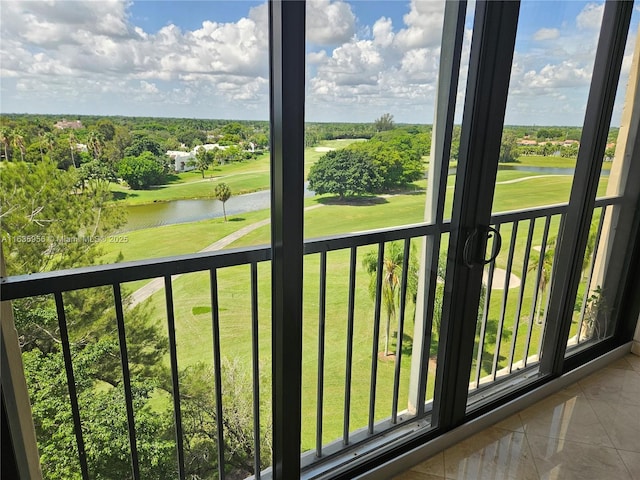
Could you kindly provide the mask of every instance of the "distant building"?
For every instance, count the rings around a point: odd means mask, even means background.
[[[215,149],[225,150],[229,146],[222,146],[217,144],[209,144],[199,145],[195,147],[190,151],[187,152],[183,151],[167,151],[166,155],[170,157],[174,165],[174,171],[180,173],[190,171],[195,169],[195,165],[189,163],[195,160],[196,153],[200,147],[208,151]]]
[[[184,172],[189,171],[195,169],[195,166],[193,164],[189,164],[195,157],[194,152],[174,151],[167,151],[166,153],[171,159],[174,165],[174,172]]]
[[[54,124],[54,127],[61,130],[66,129],[79,129],[83,128],[83,126],[80,120],[70,121],[65,120],[67,119],[63,119]]]

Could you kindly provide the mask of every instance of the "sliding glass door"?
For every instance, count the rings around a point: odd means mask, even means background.
[[[479,2],[476,6],[445,278],[435,399],[434,424],[449,428],[510,394],[565,371],[564,357],[611,337],[615,332],[614,304],[620,299],[604,292],[605,281],[615,293],[626,273],[623,259],[634,231],[637,173],[621,160],[609,169],[617,186],[606,187],[607,177],[601,174],[605,150],[612,149],[611,121],[633,5],[626,2],[578,6],[575,2],[557,3],[556,14],[548,25],[533,20],[547,17],[541,14],[549,4],[526,2]],[[630,158],[637,130],[633,72],[627,90],[625,126],[613,131],[619,149],[625,149]],[[630,53],[624,71],[633,70]],[[622,160],[625,150],[614,153]],[[536,127],[538,125],[565,125],[565,126]],[[596,198],[606,192],[609,198]]]

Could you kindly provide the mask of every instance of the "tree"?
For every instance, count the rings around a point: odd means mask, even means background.
[[[78,168],[82,190],[87,186],[91,188],[97,188],[96,184],[104,184],[106,188],[110,182],[117,182],[118,179],[117,174],[111,165],[107,162],[99,160],[93,160],[84,163]]]
[[[128,128],[118,125],[115,128],[115,132],[113,140],[107,143],[105,150],[105,155],[111,164],[116,164],[124,158],[126,149],[132,144],[132,138]]]
[[[164,179],[164,169],[161,163],[155,158],[151,152],[144,152],[138,156],[129,156],[124,158],[118,166],[118,175],[129,184],[132,189],[147,189],[152,185],[156,185],[162,183]]]
[[[518,149],[516,142],[516,138],[514,134],[510,132],[503,132],[502,140],[500,149],[499,160],[497,160],[501,163],[509,163],[518,162],[517,158],[519,154]]]
[[[0,128],[0,142],[3,148],[4,158],[7,162],[9,159],[8,152],[8,148],[11,142],[11,132],[9,128],[4,126]]]
[[[364,152],[374,163],[383,179],[382,189],[387,190],[403,186],[424,176],[424,167],[421,158],[429,152],[429,141],[425,141],[425,136],[421,134],[410,134],[406,129],[395,129],[390,131],[381,132],[375,135],[367,142],[359,142],[349,145],[346,149]]]
[[[97,123],[95,128],[100,134],[104,142],[112,141],[115,135],[115,126],[110,120],[106,119],[100,119]]]
[[[195,166],[195,168],[201,171],[202,177],[204,180],[205,170],[210,166],[212,156],[208,154],[210,153],[203,147],[199,147],[196,152],[195,159],[189,162],[189,164]]]
[[[134,134],[134,138],[130,145],[124,149],[124,156],[139,156],[145,152],[149,152],[158,157],[164,154],[166,150],[158,141],[145,135],[138,134]]]
[[[77,147],[77,139],[74,134],[72,130],[69,134],[68,138],[71,157],[73,166],[77,168],[77,165],[75,159],[75,154]]]
[[[56,140],[55,135],[51,132],[45,132],[43,135],[43,139],[49,158],[51,158],[52,153],[56,144]]]
[[[5,165],[0,171],[0,221],[2,225],[2,241],[7,263],[7,268],[10,275],[33,273],[89,265],[95,257],[99,246],[95,238],[104,236],[121,225],[123,220],[121,208],[106,207],[111,198],[110,192],[102,190],[91,190],[81,194],[73,194],[79,178],[74,171],[64,171],[57,168],[54,162],[46,159],[36,164],[16,162]]]
[[[54,162],[46,158],[35,164],[14,161],[0,169],[0,215],[2,222],[2,243],[5,250],[8,274],[17,275],[93,264],[100,254],[100,238],[119,226],[122,220],[116,215],[119,209],[109,206],[110,194],[106,189],[87,189],[82,193],[74,193],[75,171],[58,170]],[[67,292],[63,295],[88,463],[95,478],[113,479],[126,478],[130,475],[130,459],[118,342],[113,295],[109,287]],[[12,303],[19,336],[43,468],[48,478],[63,479],[79,477],[79,469],[64,366],[60,345],[61,341],[56,306],[51,295],[17,300]],[[175,477],[173,430],[170,413],[150,408],[153,389],[161,386],[166,375],[163,362],[167,343],[143,306],[138,306],[125,312],[139,454],[144,478],[161,479]]]
[[[215,395],[215,377],[212,367],[198,362],[184,370],[180,375],[181,393],[181,405],[185,440],[184,447],[189,478],[213,478],[217,469],[217,415]],[[223,357],[221,363],[222,382],[221,386],[224,409],[224,436],[225,458],[227,464],[237,476],[232,478],[244,478],[255,473],[253,464],[254,448],[253,415],[252,395],[253,389],[251,375],[238,359],[230,360]],[[261,395],[260,415],[263,420],[260,433],[260,461],[262,469],[269,466],[271,458],[271,418],[270,403],[265,395]],[[267,389],[268,377],[260,374],[261,392]]]
[[[616,146],[615,144],[611,146],[606,148],[604,156],[604,161],[612,161],[615,156]]]
[[[385,356],[389,356],[389,340],[391,319],[395,321],[397,309],[400,305],[400,290],[404,257],[404,250],[402,242],[392,242],[387,244],[384,253],[382,279],[382,304],[386,312],[385,345]],[[378,251],[374,250],[369,252],[363,257],[362,266],[370,275],[369,293],[375,301],[377,285]],[[409,259],[407,277],[407,289],[411,299],[415,302],[417,287],[418,263],[413,249]],[[398,339],[399,343],[403,339]]]
[[[99,131],[90,131],[87,141],[87,145],[90,152],[92,152],[94,159],[99,159],[102,153],[104,145],[104,139],[102,135]]]
[[[373,162],[365,152],[346,149],[342,149],[329,152],[321,157],[311,168],[308,178],[309,188],[317,194],[331,193],[339,195],[342,200],[346,196],[359,195],[376,192],[382,185],[384,180]]]
[[[384,113],[381,117],[378,118],[374,121],[375,129],[378,132],[389,130],[392,130],[394,127],[393,115],[388,113]]]
[[[551,238],[548,242],[543,256],[541,269],[538,280],[538,294],[535,319],[537,324],[541,324],[541,315],[542,303],[551,277],[551,273],[555,251],[555,238]],[[536,271],[537,273],[540,263],[540,253],[535,252],[531,254],[527,271],[530,272]]]
[[[88,464],[94,478],[113,479],[129,478],[131,473],[130,447],[127,435],[127,419],[122,385],[113,386],[102,384],[97,389],[96,382],[97,374],[109,357],[118,353],[112,349],[103,350],[101,345],[107,342],[103,341],[83,347],[73,346],[74,371]],[[78,455],[68,394],[65,370],[60,351],[45,353],[38,349],[33,349],[23,353],[23,358],[42,467],[48,478],[61,480],[80,477]],[[150,403],[153,390],[153,383],[134,381],[132,385],[132,394],[135,413],[137,447],[141,460],[140,465],[142,477],[158,480],[175,477],[175,445],[171,415],[166,411],[158,412]]]
[[[222,203],[225,223],[227,220],[225,205],[226,201],[231,197],[231,190],[229,186],[225,183],[220,183],[215,186],[214,193],[215,197]]]
[[[24,161],[24,157],[26,152],[25,137],[25,133],[21,130],[15,130],[12,135],[13,139],[13,144],[16,149],[19,149],[21,156],[21,161],[25,162]]]
[[[195,129],[183,127],[176,132],[176,137],[179,142],[190,148],[200,143],[204,143],[207,139],[207,135],[203,132]]]

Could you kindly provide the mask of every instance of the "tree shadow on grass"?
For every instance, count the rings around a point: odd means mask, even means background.
[[[231,222],[238,222],[245,221],[245,218],[243,217],[235,217],[231,218],[228,218],[228,221]]]
[[[178,182],[180,179],[181,178],[177,175],[172,173],[168,174],[167,174],[165,178],[165,182],[166,184],[170,184]]]
[[[495,351],[497,346],[499,322],[497,319],[490,319],[486,322],[482,356],[481,360],[482,372],[481,376],[488,375],[492,373]],[[511,328],[503,327],[501,334],[501,346],[510,341],[512,334]],[[473,358],[477,359],[479,346],[481,322],[479,320],[476,331],[476,340],[473,353]],[[497,371],[506,366],[507,360],[506,356],[498,353]],[[474,361],[474,370],[475,368],[475,359]]]
[[[114,200],[118,201],[121,200],[126,200],[124,199],[140,196],[136,193],[124,192],[115,191],[117,192],[112,192],[112,196]]]
[[[374,196],[356,196],[340,198],[338,195],[334,197],[325,197],[317,199],[316,201],[324,205],[333,205],[356,206],[368,206],[389,203],[386,198]]]
[[[403,333],[402,342],[402,347],[401,352],[403,356],[411,355],[413,347],[413,340],[412,336],[408,335],[407,333]],[[389,353],[395,355],[397,351],[397,340],[398,332],[394,330],[391,335],[391,340],[389,348]]]

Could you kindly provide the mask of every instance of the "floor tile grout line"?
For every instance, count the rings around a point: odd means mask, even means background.
[[[620,461],[621,465],[626,469],[629,475],[629,477],[631,480],[635,479],[634,474],[630,469],[630,468],[625,462],[621,454],[620,455],[620,450],[616,448],[616,452]]]
[[[535,455],[533,454],[533,450],[529,441],[529,440],[524,423],[521,418],[519,412],[518,415],[523,426],[524,439],[525,439],[530,456],[531,454],[531,459],[535,469],[538,480],[541,480],[542,476],[541,478],[540,470],[536,461]]]

